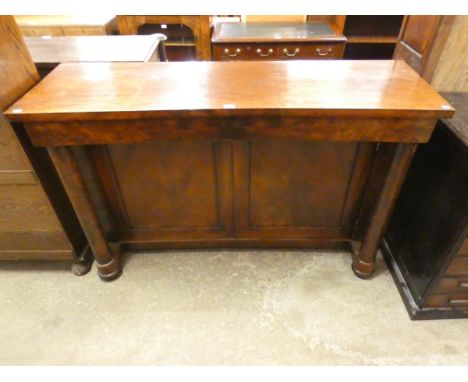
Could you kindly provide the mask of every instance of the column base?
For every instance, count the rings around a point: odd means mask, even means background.
[[[375,262],[370,263],[364,262],[357,257],[354,257],[353,260],[352,266],[351,266],[353,271],[356,276],[362,279],[369,279],[373,274],[375,270],[375,266],[376,266]]]
[[[122,268],[120,260],[120,245],[117,243],[109,243],[109,248],[113,255],[112,260],[105,264],[96,263],[97,271],[99,278],[103,281],[112,281],[118,279],[122,273]]]
[[[92,252],[89,245],[86,245],[86,247],[80,255],[80,256],[75,259],[72,264],[71,269],[74,275],[78,276],[82,276],[86,274],[91,270],[94,259]]]

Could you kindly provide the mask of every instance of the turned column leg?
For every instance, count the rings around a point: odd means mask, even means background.
[[[417,144],[401,144],[395,144],[393,154],[389,164],[388,170],[384,178],[381,190],[366,227],[360,247],[353,258],[352,268],[355,274],[361,278],[367,278],[372,275],[375,269],[375,261],[377,250],[386,227],[392,210],[412,159]]]
[[[99,277],[104,280],[109,281],[118,277],[121,273],[121,266],[119,262],[118,249],[109,245],[106,239],[97,213],[93,205],[92,200],[79,166],[71,148],[69,147],[54,147],[48,149],[51,158],[63,183],[72,204],[75,210],[95,257]]]

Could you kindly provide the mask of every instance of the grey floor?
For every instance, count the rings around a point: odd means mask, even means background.
[[[351,271],[349,253],[314,253],[303,251],[220,251],[214,252],[189,251],[134,254],[127,256],[124,273],[120,279],[112,283],[100,282],[94,270],[80,278],[72,275],[63,264],[32,264],[0,263],[0,364],[106,364],[223,364],[372,365],[468,364],[468,320],[410,321],[393,281],[380,258],[376,278],[369,281],[358,280]]]

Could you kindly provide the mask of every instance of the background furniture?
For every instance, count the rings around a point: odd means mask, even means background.
[[[407,62],[419,73],[430,82],[433,73],[440,58],[443,47],[447,38],[455,16],[406,16],[402,28],[394,56],[395,59],[403,59]]]
[[[75,16],[61,16],[44,15],[40,16],[15,16],[15,20],[19,27],[23,36],[41,36],[46,35],[55,36],[70,35],[68,36],[81,35],[105,35],[118,34],[116,19],[114,15],[97,15]]]
[[[85,236],[56,172],[45,151],[34,147],[27,136],[19,126],[11,126],[1,111],[5,109],[37,83],[39,77],[12,16],[0,16],[0,84],[0,158],[0,260],[61,260],[74,261],[73,271],[77,274],[85,274],[90,268],[92,256],[90,254]]]
[[[167,38],[163,35],[150,35],[146,36],[59,36],[25,37],[25,43],[42,78],[60,63],[79,62],[141,62],[160,61],[160,57],[165,58],[164,40]]]
[[[333,25],[318,21],[305,23],[277,22],[270,23],[262,22],[236,23],[219,23],[215,24],[212,38],[213,60],[273,60],[306,59],[333,59],[342,58],[345,43],[346,39],[335,31]]]
[[[456,16],[453,20],[447,37],[444,41],[442,50],[439,55],[439,59],[432,74],[430,82],[437,90],[445,92],[468,92],[468,78],[467,74],[468,52],[468,16]],[[440,29],[445,33],[446,28]]]
[[[87,241],[62,184],[46,151],[33,146],[21,126],[14,125],[15,130],[2,115],[0,122],[0,260],[62,260],[73,261],[73,271],[78,274],[83,274],[90,268],[92,256],[88,248]],[[38,37],[27,38],[28,44],[43,76],[61,62],[88,61],[135,61],[158,60],[158,52],[164,54],[163,46],[159,43],[164,36],[62,36],[46,38]],[[1,108],[6,108],[40,79],[13,18],[14,17],[0,17],[1,33],[0,59],[8,64],[2,65],[0,75],[2,82],[8,85],[1,88],[2,101]]]
[[[323,20],[337,26],[337,30],[347,38],[343,59],[388,59],[392,58],[398,38],[404,16],[355,15],[321,16],[315,16],[308,15],[307,20]]]
[[[387,243],[382,249],[410,315],[414,319],[467,317],[467,296],[464,284],[466,269],[466,246],[463,242],[463,230],[466,226],[467,184],[467,102],[468,83],[466,72],[468,57],[468,16],[408,16],[397,51],[395,55],[411,64],[427,81],[431,81],[458,109],[453,119],[440,121],[428,145],[418,149],[387,233]]]
[[[293,22],[305,22],[308,17],[305,15],[240,15],[240,21],[248,23],[253,22],[284,22],[288,23]]]
[[[468,317],[468,106],[468,93],[450,93],[444,95],[458,108],[454,118],[442,121],[438,124],[429,143],[418,148],[397,202],[385,238],[387,243],[383,247],[383,253],[410,315],[414,319]]]
[[[142,15],[140,16],[117,16],[117,20],[119,28],[121,34],[134,35],[142,33],[163,33],[169,37],[166,43],[168,58],[171,62],[176,58],[180,59],[180,52],[173,52],[174,48],[186,50],[187,47],[195,46],[196,60],[211,60],[210,31],[210,16],[170,15]],[[189,28],[192,34],[188,33],[181,25]],[[153,27],[148,26],[153,25]]]
[[[403,61],[329,61],[312,60],[281,62],[193,62],[179,63],[75,64],[61,65],[7,111],[8,118],[23,125],[36,146],[48,148],[93,249],[100,277],[109,280],[120,275],[119,248],[204,247],[269,247],[346,248],[353,241],[358,251],[352,267],[359,277],[369,277],[375,268],[375,254],[394,202],[417,144],[427,142],[438,117],[453,116],[453,109]]]

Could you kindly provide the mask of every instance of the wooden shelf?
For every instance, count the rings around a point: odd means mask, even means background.
[[[398,41],[398,36],[347,36],[347,43],[375,43],[382,44],[380,43],[396,44]]]
[[[180,41],[174,40],[176,41],[165,41],[164,44],[166,46],[195,46],[195,42],[193,41]]]

